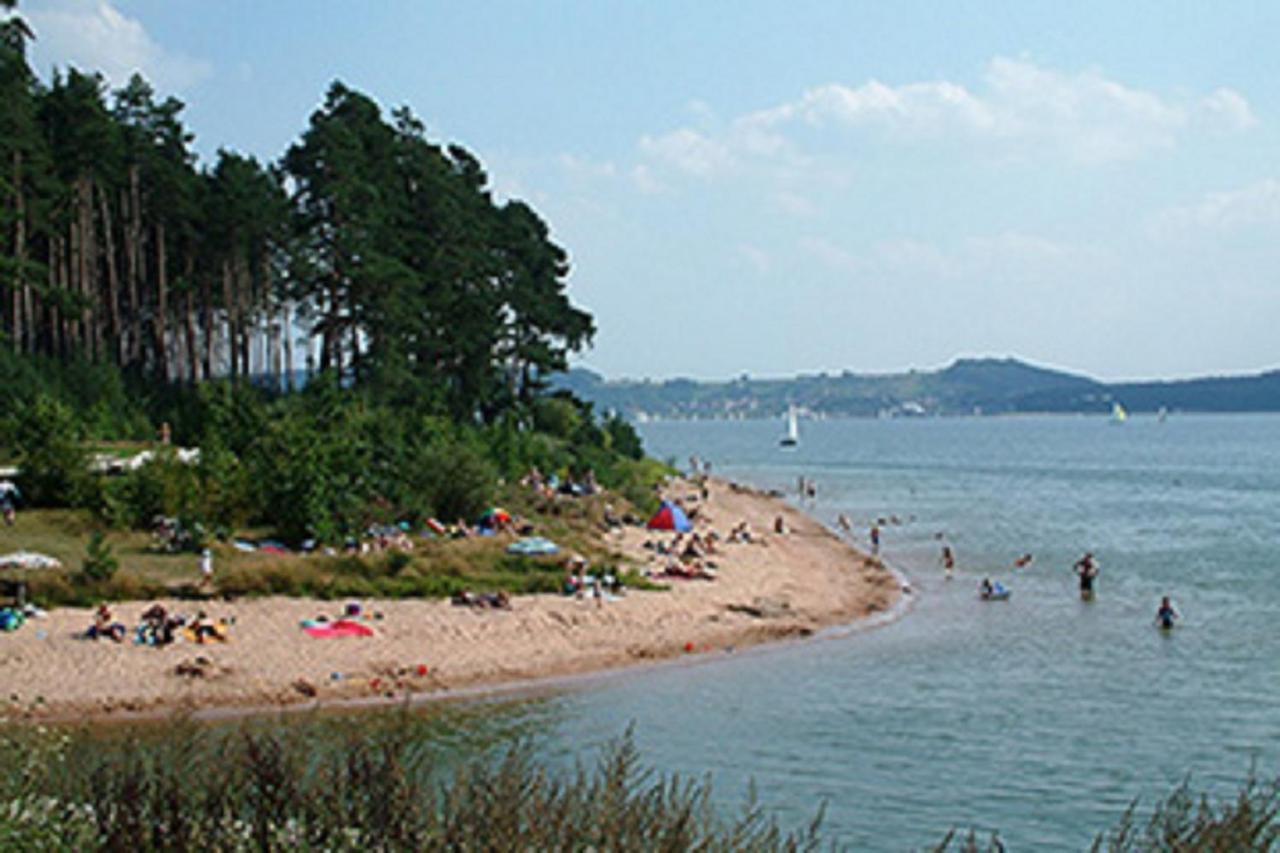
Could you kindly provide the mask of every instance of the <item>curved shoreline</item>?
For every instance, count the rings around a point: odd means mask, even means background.
[[[212,723],[260,717],[314,713],[351,713],[400,707],[418,709],[442,704],[527,699],[562,690],[603,687],[635,674],[643,675],[664,670],[718,665],[730,658],[754,657],[777,653],[794,647],[837,640],[885,627],[902,618],[916,605],[917,597],[903,571],[886,563],[883,567],[914,592],[900,595],[889,609],[848,622],[831,624],[806,636],[792,636],[745,645],[649,660],[637,660],[608,667],[577,672],[550,674],[524,679],[474,684],[450,690],[410,692],[395,696],[360,696],[284,704],[210,706],[193,710],[184,716],[189,720]],[[147,711],[125,711],[93,721],[98,724],[122,724],[159,722],[169,718],[173,710],[152,709]],[[66,721],[53,716],[42,721],[57,723]]]
[[[792,531],[784,536],[768,535],[768,545],[721,545],[718,581],[672,581],[669,592],[635,592],[604,606],[554,595],[516,598],[513,612],[477,612],[435,601],[375,601],[367,606],[387,614],[374,639],[313,640],[296,629],[298,619],[335,603],[279,598],[240,602],[224,607],[237,617],[232,643],[222,647],[181,644],[162,649],[72,641],[59,636],[67,625],[88,623],[89,611],[54,611],[40,640],[31,626],[0,640],[0,676],[6,676],[10,692],[44,690],[42,703],[10,709],[9,717],[44,721],[147,722],[182,714],[195,720],[214,721],[289,712],[322,712],[512,697],[590,685],[666,667],[711,664],[730,654],[764,653],[795,642],[833,639],[888,624],[908,611],[915,597],[903,573],[865,555],[802,510],[756,489],[715,480],[709,501],[699,507],[699,528],[724,530],[743,519],[759,532],[781,517]],[[173,675],[173,662],[203,655],[226,672],[208,680],[181,680]],[[619,551],[642,563],[655,557],[643,544],[659,535],[630,527],[617,535]],[[429,660],[427,675],[414,675],[414,660]],[[20,639],[25,648],[15,656],[11,639]],[[294,690],[304,680],[314,697]],[[32,671],[62,676],[33,680]],[[340,677],[326,683],[321,674],[332,671]],[[677,481],[675,492],[692,488]],[[134,605],[119,605],[122,615]]]

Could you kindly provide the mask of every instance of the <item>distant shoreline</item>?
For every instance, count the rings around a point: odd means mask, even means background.
[[[735,419],[779,417],[792,405],[824,417],[897,417],[1029,414],[1108,414],[1116,401],[1133,413],[1166,410],[1172,413],[1280,413],[1280,369],[1235,375],[1138,382],[1103,382],[1083,375],[1036,365],[1012,358],[962,358],[943,368],[890,374],[824,373],[772,379],[740,378],[720,381],[677,379],[658,381],[610,380],[585,368],[574,368],[555,382],[603,410],[621,411],[634,417],[664,418],[691,416]]]

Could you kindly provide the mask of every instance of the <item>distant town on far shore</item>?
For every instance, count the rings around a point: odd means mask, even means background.
[[[609,380],[589,369],[575,368],[556,378],[555,384],[595,404],[598,409],[617,411],[634,420],[698,418],[748,419],[777,417],[792,404],[811,417],[901,417],[1051,413],[1110,413],[1117,402],[1131,412],[1280,412],[1280,369],[1244,376],[1190,378],[1182,380],[1109,383],[1064,371],[1035,366],[1014,358],[958,359],[944,369],[890,374],[823,373],[786,378],[756,379],[744,376],[729,381],[699,381],[682,378],[663,380]]]

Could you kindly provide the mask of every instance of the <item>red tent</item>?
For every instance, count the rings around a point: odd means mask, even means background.
[[[683,510],[677,505],[669,501],[663,501],[659,509],[647,523],[648,529],[673,530],[684,532],[692,531],[692,525]]]

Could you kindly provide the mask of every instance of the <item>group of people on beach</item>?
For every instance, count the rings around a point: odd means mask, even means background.
[[[133,632],[135,644],[159,647],[172,644],[180,634],[192,641],[201,644],[212,641],[225,641],[229,623],[225,620],[215,622],[202,609],[193,617],[170,613],[160,603],[155,603],[145,610]],[[108,604],[102,603],[95,610],[94,621],[84,633],[84,637],[91,640],[106,639],[119,643],[125,642],[130,633],[127,625],[115,618]]]
[[[709,530],[705,535],[696,531],[691,533],[677,532],[671,540],[647,540],[643,546],[665,559],[661,575],[673,578],[715,580],[717,565],[712,558],[718,554],[719,534]],[[749,541],[750,533],[746,532],[747,539],[736,539],[730,541]]]

